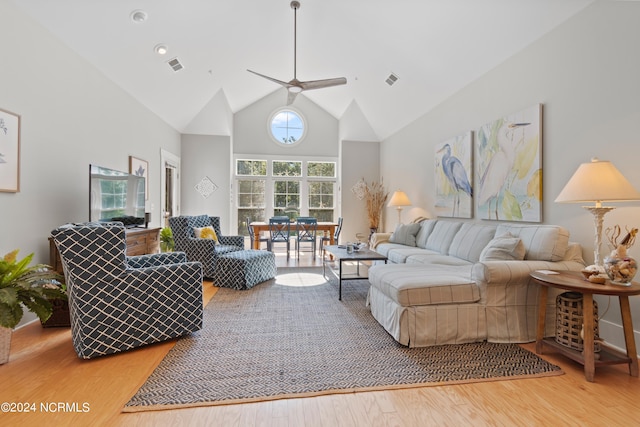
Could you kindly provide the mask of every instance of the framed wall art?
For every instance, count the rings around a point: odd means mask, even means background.
[[[542,222],[542,165],[541,161],[542,137],[542,105],[538,104],[531,107],[487,123],[478,130],[476,140],[476,177],[477,189],[476,196],[478,217],[482,219],[515,221]]]
[[[437,215],[441,217],[473,218],[472,157],[472,132],[470,131],[451,138],[436,146],[435,161],[435,173],[436,195],[435,208]]]
[[[144,160],[137,158],[133,156],[129,156],[129,173],[137,176],[141,176],[145,178],[145,200],[148,200],[149,194],[148,164],[148,162]]]
[[[21,119],[19,115],[6,110],[0,109],[0,192],[19,192],[20,170],[20,129]]]

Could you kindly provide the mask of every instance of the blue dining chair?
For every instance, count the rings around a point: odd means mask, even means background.
[[[296,255],[299,260],[301,245],[307,243],[311,245],[313,253],[313,259],[316,259],[316,250],[317,228],[317,218],[307,217],[298,217],[296,220],[297,237],[296,235]]]
[[[290,219],[284,215],[279,217],[273,217],[269,219],[270,247],[271,250],[273,250],[275,244],[283,243],[286,244],[287,256],[288,260],[290,256],[290,242],[291,230]]]

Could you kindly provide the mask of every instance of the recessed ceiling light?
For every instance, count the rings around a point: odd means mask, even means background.
[[[131,20],[135,23],[141,23],[147,20],[147,14],[145,11],[141,10],[135,10],[131,12],[130,16]]]
[[[164,55],[168,52],[168,48],[166,45],[162,44],[159,44],[154,47],[154,51],[158,54],[160,55]]]

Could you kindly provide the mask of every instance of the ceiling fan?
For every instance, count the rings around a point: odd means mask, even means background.
[[[250,70],[246,70],[252,73],[276,83],[280,84],[288,90],[287,105],[289,105],[293,103],[298,93],[307,90],[317,89],[335,86],[342,85],[347,83],[347,79],[343,77],[310,81],[298,81],[296,73],[296,69],[297,33],[297,11],[300,7],[300,2],[296,1],[292,1],[290,4],[291,8],[294,9],[294,77],[288,83]]]

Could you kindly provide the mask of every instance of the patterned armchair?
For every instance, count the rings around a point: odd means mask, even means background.
[[[202,277],[202,266],[195,262],[186,262],[185,253],[175,253],[129,257],[125,255],[126,243],[124,226],[118,222],[107,222],[63,226],[52,231],[52,237],[59,250],[66,279],[70,310],[72,342],[78,356],[85,359],[132,349],[140,346],[181,336],[201,329],[203,320]]]
[[[244,249],[244,236],[222,236],[220,230],[220,218],[203,215],[197,216],[181,216],[169,218],[169,224],[173,234],[175,251],[185,251],[188,261],[197,261],[202,262],[204,277],[213,279],[219,255],[231,252],[239,251]],[[218,238],[218,243],[210,239],[199,239],[195,237],[194,228],[207,227],[211,225],[214,229]]]

